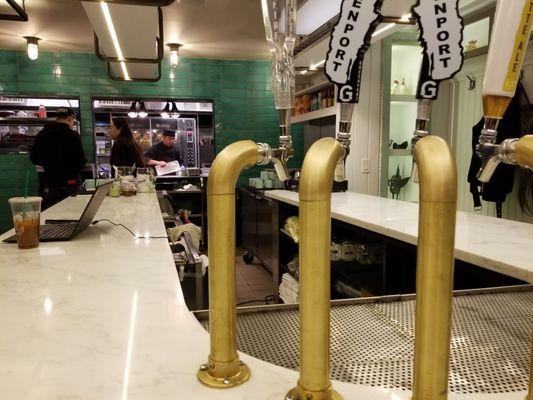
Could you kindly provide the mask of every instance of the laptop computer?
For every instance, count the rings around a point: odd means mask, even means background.
[[[112,182],[109,182],[97,187],[86,206],[79,220],[60,223],[48,224],[40,225],[39,234],[39,241],[43,242],[60,241],[67,241],[72,239],[81,232],[85,230],[92,222],[98,210],[109,191]],[[4,242],[11,243],[16,243],[16,234],[3,240]]]

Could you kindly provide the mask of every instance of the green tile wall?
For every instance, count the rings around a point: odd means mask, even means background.
[[[175,70],[170,69],[167,63],[163,63],[161,80],[155,83],[117,82],[108,78],[106,64],[91,53],[40,52],[38,61],[30,61],[25,52],[0,50],[0,94],[80,96],[82,142],[88,157],[92,158],[93,148],[91,105],[91,96],[130,96],[192,98],[212,98],[215,103],[216,147],[217,153],[229,144],[242,139],[249,139],[276,145],[278,132],[278,116],[275,109],[271,83],[271,64],[267,61],[245,61],[202,59],[180,59],[180,66]],[[6,199],[22,193],[25,170],[32,166],[25,155],[0,155],[0,224],[0,232],[11,227],[10,213]],[[294,126],[294,142],[296,155],[290,163],[291,167],[301,166],[303,151],[303,128]],[[242,186],[250,176],[257,176],[259,168],[253,168],[243,172],[237,185]],[[30,189],[34,194],[37,189],[37,176],[32,171]],[[56,67],[61,68],[61,76],[53,74]]]

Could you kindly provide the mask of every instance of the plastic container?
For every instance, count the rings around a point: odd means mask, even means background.
[[[39,236],[40,216],[42,197],[15,197],[8,200],[11,207],[17,242],[19,249],[29,249],[39,247]]]

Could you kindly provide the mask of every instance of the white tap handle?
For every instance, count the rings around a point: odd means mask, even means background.
[[[494,96],[513,97],[515,92],[532,28],[533,12],[533,0],[498,0],[494,24],[492,34],[483,86],[483,96]]]

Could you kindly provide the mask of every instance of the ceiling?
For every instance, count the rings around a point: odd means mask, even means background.
[[[195,57],[229,59],[269,59],[269,53],[265,38],[260,0],[176,0],[173,4],[163,8],[164,20],[164,43],[175,42],[184,44],[179,53],[186,57]],[[94,52],[93,31],[88,18],[79,0],[26,0],[26,9],[29,16],[29,22],[0,21],[0,49],[9,49],[24,50],[26,45],[23,36],[36,36],[42,39],[39,43],[41,51],[60,51]],[[474,7],[494,0],[460,0],[460,5]],[[0,13],[7,10],[6,0],[0,0]],[[388,0],[385,5],[396,3],[399,0]],[[414,3],[414,0],[401,0],[402,3]],[[306,2],[299,0],[300,5]]]
[[[175,42],[184,44],[179,53],[186,57],[197,57],[231,59],[265,59],[270,58],[266,42],[259,0],[177,0],[171,5],[163,8],[164,20],[164,43]],[[42,39],[39,43],[41,51],[63,51],[94,52],[93,29],[79,0],[26,0],[26,8],[29,18],[29,22],[0,21],[0,49],[8,49],[25,50],[26,42],[22,36],[36,36]],[[5,0],[0,0],[0,13],[6,10]]]

